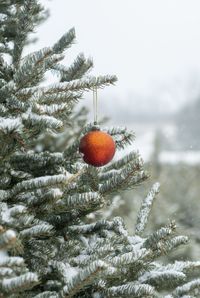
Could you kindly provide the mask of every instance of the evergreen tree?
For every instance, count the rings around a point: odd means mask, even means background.
[[[200,150],[200,146],[199,135],[200,131],[199,124],[200,102],[200,100],[199,95],[195,100],[189,98],[188,101],[189,103],[184,106],[175,116],[175,123],[177,126],[177,135],[176,135],[178,143],[178,148],[180,148],[186,150]]]
[[[33,297],[37,298],[52,297],[185,297],[197,297],[200,286],[200,279],[193,279],[195,268],[198,272],[200,262],[181,261],[166,265],[157,259],[188,241],[187,237],[176,235],[173,222],[149,235],[143,235],[152,204],[159,189],[157,182],[143,201],[138,217],[134,236],[129,235],[121,218],[117,217],[104,218],[99,210],[103,207],[112,208],[113,196],[126,189],[134,187],[149,177],[144,170],[140,156],[134,152],[121,159],[101,168],[95,168],[84,164],[78,151],[80,137],[91,129],[91,125],[82,126],[86,123],[86,114],[84,108],[74,113],[74,106],[83,93],[95,87],[101,88],[116,81],[116,76],[102,76],[98,77],[88,76],[88,72],[92,67],[92,61],[81,54],[77,57],[72,65],[68,67],[61,64],[64,51],[74,43],[75,31],[71,29],[52,46],[30,54],[24,58],[23,50],[28,41],[28,35],[43,18],[41,5],[35,0],[3,0],[0,4],[1,17],[0,44],[0,134],[1,141],[0,154],[0,248],[4,253],[0,259],[0,297]],[[112,128],[107,131],[114,137],[117,149],[123,149],[133,138],[133,134],[122,128]],[[45,75],[51,69],[59,78],[56,83],[45,87],[41,85]]]

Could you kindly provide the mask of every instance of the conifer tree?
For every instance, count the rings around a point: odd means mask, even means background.
[[[2,253],[0,260],[0,297],[26,298],[67,297],[91,297],[95,298],[106,297],[199,297],[200,279],[195,278],[195,270],[199,271],[200,262],[178,261],[172,264],[165,264],[160,257],[167,254],[188,241],[187,237],[176,235],[174,221],[149,235],[145,235],[144,231],[153,201],[159,190],[159,183],[155,184],[143,202],[138,217],[134,235],[129,235],[121,217],[112,217],[112,212],[106,217],[99,212],[103,207],[112,209],[115,194],[134,187],[149,177],[143,168],[143,163],[138,153],[134,152],[101,168],[95,168],[84,163],[78,151],[80,137],[91,129],[91,125],[86,125],[87,117],[85,110],[74,111],[74,107],[85,91],[103,87],[116,81],[116,76],[103,76],[95,77],[87,75],[93,64],[91,59],[87,59],[81,53],[71,66],[62,65],[64,54],[75,40],[75,32],[72,28],[54,44],[23,57],[23,50],[34,27],[44,18],[40,3],[35,0],[0,0],[0,136],[0,249]],[[133,133],[123,128],[109,128],[108,132],[114,138],[117,149],[122,149],[133,140]],[[56,74],[55,83],[47,86],[42,85],[44,77],[49,70]]]

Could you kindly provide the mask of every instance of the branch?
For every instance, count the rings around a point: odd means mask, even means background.
[[[145,199],[144,200],[141,207],[137,217],[137,221],[135,231],[136,234],[139,235],[143,232],[148,221],[148,219],[152,206],[154,200],[156,195],[159,193],[159,187],[160,187],[159,183],[155,183]]]

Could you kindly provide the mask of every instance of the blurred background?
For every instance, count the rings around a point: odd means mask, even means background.
[[[166,223],[171,219],[175,219],[179,228],[179,232],[190,235],[192,244],[179,253],[180,258],[186,257],[193,258],[200,257],[199,241],[200,242],[200,113],[200,0],[151,0],[103,0],[99,1],[89,0],[51,0],[42,0],[43,5],[49,9],[50,15],[49,19],[37,29],[38,42],[27,47],[27,53],[52,44],[65,32],[74,26],[76,30],[77,42],[66,54],[65,63],[69,65],[80,51],[93,58],[95,67],[92,74],[116,74],[119,80],[117,84],[99,91],[99,115],[111,118],[107,125],[127,126],[135,132],[136,138],[134,144],[119,154],[124,154],[132,150],[139,150],[151,175],[148,181],[143,185],[134,190],[122,193],[123,205],[115,211],[117,215],[123,215],[130,231],[134,231],[135,218],[142,199],[147,193],[151,185],[156,181],[161,182],[161,191],[152,212],[150,229],[155,229]],[[90,112],[88,121],[92,121],[92,95],[86,92],[84,100],[80,103],[87,106]],[[50,74],[47,82],[51,81]]]

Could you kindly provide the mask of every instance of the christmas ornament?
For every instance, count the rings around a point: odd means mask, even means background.
[[[108,134],[102,131],[98,130],[94,130],[89,132],[84,136],[83,137],[80,142],[79,151],[83,154],[83,158],[85,162],[96,167],[99,167],[104,165],[111,161],[115,153],[115,143],[111,136]]]
[[[83,154],[83,159],[86,163],[96,167],[100,167],[105,165],[111,161],[115,153],[115,143],[112,137],[107,133],[100,130],[97,125],[97,91],[96,87],[93,91],[93,97],[94,119],[94,127],[85,136],[84,135],[80,141],[79,150],[79,152]]]

